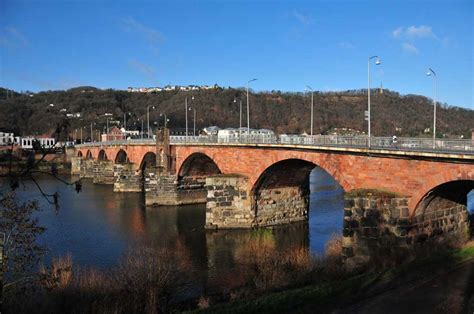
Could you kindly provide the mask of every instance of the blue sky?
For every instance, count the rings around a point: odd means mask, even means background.
[[[322,91],[367,88],[367,57],[379,54],[383,63],[379,66],[372,65],[372,86],[382,86],[406,94],[412,93],[433,97],[433,80],[425,75],[428,65],[438,73],[438,100],[449,104],[474,109],[473,50],[473,1],[316,1],[308,2],[286,1],[181,1],[168,2],[150,1],[18,1],[2,0],[0,4],[0,85],[17,90],[31,90],[64,89],[81,85],[90,85],[102,88],[125,89],[129,86],[149,86],[201,84],[218,84],[222,86],[244,87],[249,79],[258,78],[251,86],[256,90],[304,91],[305,84]]]

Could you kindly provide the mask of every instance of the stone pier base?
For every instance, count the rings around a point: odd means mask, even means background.
[[[394,265],[414,259],[418,255],[424,255],[427,250],[444,249],[455,243],[463,242],[468,237],[469,224],[466,206],[462,205],[456,205],[449,208],[439,208],[431,212],[426,212],[411,216],[408,207],[408,198],[396,196],[368,194],[355,196],[349,192],[345,197],[343,240],[343,259],[348,269],[352,269],[369,265]]]
[[[74,175],[80,175],[81,171],[82,161],[83,163],[83,158],[81,157],[70,157],[71,165],[71,174]]]
[[[98,184],[107,184],[111,185],[114,184],[115,180],[114,173],[114,165],[113,161],[103,160],[105,161],[99,161],[95,163],[93,174],[93,183]]]
[[[80,167],[80,177],[83,178],[93,178],[94,174],[95,161],[91,159],[85,159],[87,160],[83,160]]]
[[[256,216],[255,223],[259,226],[267,226],[287,224],[290,223],[307,220],[308,216],[309,200],[309,190],[299,187],[281,187],[279,188],[263,189],[258,193],[256,201]]]
[[[178,179],[178,175],[172,175],[160,173],[149,173],[145,180],[145,199],[146,205],[178,205],[193,204],[206,203],[206,197],[207,191],[204,185],[205,181],[204,177],[189,177]]]
[[[249,197],[248,179],[240,176],[222,175],[224,176],[214,176],[206,178],[207,195],[206,212],[206,228],[249,228],[254,226],[254,221],[255,215],[252,209],[250,195]]]
[[[114,185],[113,192],[142,192],[142,181],[141,172],[135,164],[129,163],[124,164],[114,164]]]

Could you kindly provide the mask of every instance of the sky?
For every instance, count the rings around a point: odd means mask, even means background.
[[[221,86],[245,87],[250,79],[258,78],[249,86],[256,91],[275,90],[302,92],[307,85],[318,91],[332,91],[367,88],[368,70],[368,58],[377,54],[382,64],[371,63],[371,86],[388,88],[403,94],[418,94],[433,98],[435,78],[426,76],[427,67],[431,67],[436,73],[436,99],[450,105],[474,109],[473,55],[474,51],[474,1],[313,1],[309,2],[287,1],[111,1],[107,0],[85,1],[22,1],[0,0],[0,86],[13,89],[34,91],[64,89],[83,85],[118,89],[171,85],[200,85],[217,84]]]

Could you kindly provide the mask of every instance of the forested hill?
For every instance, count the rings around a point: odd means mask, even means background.
[[[156,106],[150,109],[150,125],[156,122],[162,127],[163,119],[159,113],[167,113],[170,128],[183,128],[185,124],[185,97],[188,97],[189,106],[197,110],[197,129],[212,125],[223,127],[239,127],[239,99],[243,104],[243,114],[242,123],[246,127],[246,95],[243,89],[219,89],[193,92],[173,91],[145,94],[114,90],[102,90],[92,87],[79,87],[64,91],[47,91],[34,94],[9,93],[8,98],[5,89],[0,90],[0,131],[12,131],[19,135],[42,134],[51,131],[66,118],[66,114],[75,114],[80,113],[80,117],[67,118],[71,130],[84,127],[85,133],[89,132],[91,122],[95,123],[94,129],[102,129],[106,122],[106,113],[112,114],[111,119],[123,121],[124,113],[131,113],[127,119],[129,128],[141,128],[141,118],[146,122],[147,106]],[[423,133],[426,128],[432,128],[433,120],[433,106],[431,100],[425,97],[416,95],[401,95],[393,91],[373,89],[372,94],[372,131],[374,136],[390,136],[394,134],[402,136],[431,136]],[[311,95],[273,91],[250,94],[250,123],[252,128],[268,128],[280,133],[301,133],[310,131],[310,113]],[[364,115],[367,105],[366,89],[340,92],[314,92],[314,134],[326,133],[334,128],[349,128],[362,131],[366,130]],[[438,107],[437,131],[439,136],[458,138],[461,134],[470,139],[470,131],[474,126],[474,110],[444,105]],[[193,111],[189,111],[189,127],[193,126]]]

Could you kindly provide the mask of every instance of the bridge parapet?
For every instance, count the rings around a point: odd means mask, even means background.
[[[310,148],[354,148],[365,149],[368,151],[416,152],[433,153],[452,153],[462,155],[474,155],[474,140],[464,140],[438,139],[435,141],[425,138],[399,138],[395,141],[390,137],[375,137],[371,138],[370,145],[367,137],[354,137],[330,135],[320,135],[311,137],[307,136],[282,136],[267,137],[255,136],[245,136],[233,138],[219,138],[215,136],[169,136],[169,143],[172,145],[241,145],[245,146],[250,145],[274,145],[284,147],[290,147],[294,146]],[[76,146],[77,150],[89,147],[104,147],[126,145],[153,145],[157,143],[154,139],[129,139],[125,140],[96,142],[81,144]]]

